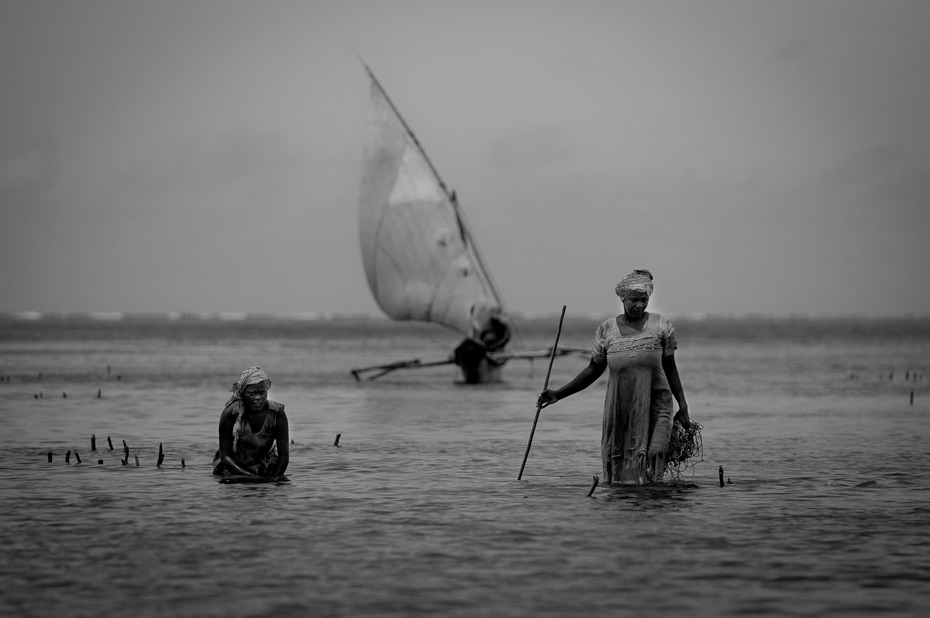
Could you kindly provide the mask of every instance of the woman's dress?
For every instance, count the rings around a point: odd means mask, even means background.
[[[592,356],[594,361],[608,364],[609,376],[604,407],[602,442],[603,474],[606,482],[616,484],[644,484],[659,480],[663,477],[673,418],[673,398],[662,363],[663,356],[672,355],[677,347],[673,327],[670,321],[662,315],[649,313],[640,333],[627,325],[623,315],[605,321],[597,330]]]
[[[261,476],[267,476],[273,474],[277,463],[277,454],[275,434],[278,412],[284,409],[283,405],[268,399],[267,404],[269,411],[262,426],[258,432],[253,432],[249,422],[245,419],[237,420],[234,426],[234,456],[239,465]],[[217,450],[214,460],[213,474],[228,474]]]

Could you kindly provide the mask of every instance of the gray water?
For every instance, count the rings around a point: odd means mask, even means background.
[[[407,616],[726,615],[783,616],[918,615],[930,605],[930,429],[930,323],[924,322],[677,320],[680,348],[677,358],[694,419],[703,425],[703,459],[679,478],[653,487],[598,487],[587,497],[600,466],[599,443],[604,381],[541,412],[523,478],[517,481],[549,359],[510,362],[500,386],[462,386],[453,366],[395,372],[376,381],[354,381],[349,369],[407,358],[443,359],[457,342],[454,334],[432,328],[359,319],[324,322],[127,319],[117,322],[57,318],[31,322],[0,320],[0,577],[0,614],[7,616]],[[271,398],[286,404],[293,442],[287,484],[221,485],[209,474],[219,412],[240,370],[260,363],[272,376]],[[587,347],[598,321],[575,318],[563,329],[562,345]],[[556,317],[522,324],[527,347],[551,346]],[[557,357],[549,383],[559,387],[585,365],[583,357]],[[131,452],[129,466],[120,464],[124,439]],[[165,462],[155,467],[160,443]]]

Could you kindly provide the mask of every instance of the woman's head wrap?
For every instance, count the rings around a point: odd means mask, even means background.
[[[233,394],[226,404],[227,408],[232,405],[232,410],[236,418],[233,429],[233,451],[235,452],[238,444],[238,440],[241,432],[245,408],[243,401],[244,390],[249,386],[256,384],[263,383],[267,390],[271,385],[271,381],[266,373],[259,366],[253,366],[243,371],[239,379],[233,386],[231,390]]]
[[[231,390],[236,398],[242,398],[243,393],[248,386],[255,384],[263,383],[268,390],[271,385],[271,381],[266,373],[259,366],[253,366],[243,371],[239,379]]]
[[[632,272],[622,279],[616,286],[615,291],[622,301],[626,299],[632,292],[644,292],[648,297],[652,295],[654,289],[653,278],[652,274],[647,270],[637,269]]]

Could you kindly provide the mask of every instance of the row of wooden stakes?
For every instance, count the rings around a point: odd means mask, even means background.
[[[65,456],[65,462],[70,464],[71,456],[73,452],[77,464],[81,464],[82,460],[77,449],[68,450]],[[129,465],[130,454],[130,450],[125,440],[123,442],[124,457],[120,461],[123,466]],[[156,466],[161,468],[164,461],[164,455],[163,444],[159,442],[159,448]],[[96,451],[96,436],[92,433],[91,440],[91,451]],[[114,450],[113,444],[110,436],[107,436],[109,450]],[[49,464],[53,461],[54,455],[50,450],[47,455]],[[139,467],[140,463],[138,455],[134,455],[135,466]],[[186,462],[182,456],[181,463],[181,468],[186,467]],[[97,463],[103,465],[103,459],[98,459]]]

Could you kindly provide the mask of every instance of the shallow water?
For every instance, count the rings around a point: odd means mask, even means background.
[[[600,475],[599,440],[604,382],[541,412],[522,481],[517,480],[549,359],[508,363],[504,385],[462,386],[452,366],[398,372],[375,381],[355,382],[348,369],[406,358],[442,359],[457,341],[444,331],[360,320],[328,323],[250,323],[62,320],[38,323],[0,322],[0,413],[4,431],[0,438],[0,614],[14,616],[134,614],[140,616],[392,616],[737,615],[797,616],[916,615],[930,604],[930,448],[928,442],[930,336],[925,322],[907,322],[879,333],[871,323],[680,323],[678,360],[694,418],[703,425],[704,458],[681,479],[651,487],[598,487],[587,497],[594,475]],[[286,404],[294,442],[287,484],[221,485],[210,474],[219,410],[241,369],[257,362],[273,376],[272,398]],[[586,347],[598,320],[567,323],[562,344]],[[560,386],[586,363],[577,356],[556,358],[550,384]],[[528,347],[550,346],[554,321],[523,325]],[[133,454],[128,465],[121,465],[123,439]],[[155,465],[160,443],[166,456],[161,469]]]

